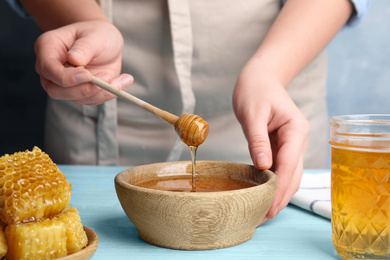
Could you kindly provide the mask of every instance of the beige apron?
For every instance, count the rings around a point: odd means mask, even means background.
[[[239,72],[258,47],[280,10],[281,0],[170,0],[166,1],[144,0],[101,0],[100,4],[122,33],[125,40],[123,52],[123,72],[132,74],[136,80],[128,92],[156,106],[179,116],[184,113],[194,113],[203,117],[210,124],[210,132],[206,142],[198,148],[198,160],[218,160],[251,163],[247,143],[240,125],[235,117],[232,106],[232,94]],[[188,148],[178,140],[173,127],[154,115],[119,99],[113,100],[98,106],[77,106],[70,102],[49,99],[47,113],[46,136],[46,150],[57,163],[113,165],[135,165],[172,160],[190,160],[190,155]],[[314,168],[325,167],[327,134],[327,111],[325,99],[326,93],[326,54],[322,53],[291,83],[287,90],[295,102],[311,123],[311,131],[309,137],[309,145],[305,161],[305,168]]]

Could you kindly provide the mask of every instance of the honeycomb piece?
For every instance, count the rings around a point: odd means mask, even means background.
[[[17,259],[22,260],[49,259],[53,259],[65,256],[67,255],[66,242],[66,228],[64,223],[57,219],[46,219],[39,221],[15,224],[11,224],[6,227],[5,234],[8,245],[8,251],[6,255],[6,259],[9,260]]]
[[[2,227],[1,229],[0,227],[0,259],[2,259],[5,255],[7,251],[8,246],[7,245],[4,232]]]
[[[32,151],[18,152],[11,155],[6,154],[0,158],[0,219],[7,224],[13,224],[21,222],[26,222],[53,217],[61,212],[69,206],[71,195],[71,185],[55,164],[46,153],[42,152],[39,148],[34,147]]]
[[[80,219],[77,209],[72,207],[67,209],[58,215],[50,219],[46,219],[38,221],[25,223],[11,224],[6,227],[5,236],[8,243],[8,252],[5,259],[52,259],[68,255],[82,250],[88,243],[88,239]]]
[[[88,239],[83,227],[79,214],[76,208],[72,207],[66,210],[62,213],[55,217],[56,218],[65,224],[66,228],[67,244],[67,254],[71,254],[79,251],[86,247],[88,243]]]

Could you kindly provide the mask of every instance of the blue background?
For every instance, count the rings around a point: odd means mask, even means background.
[[[367,17],[359,24],[355,27],[343,29],[328,46],[328,69],[327,96],[329,116],[352,114],[378,114],[390,113],[390,5],[390,1],[386,0],[373,0]],[[327,165],[330,166],[330,158]]]

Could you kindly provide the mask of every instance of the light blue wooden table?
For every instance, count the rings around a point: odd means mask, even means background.
[[[108,166],[69,166],[59,165],[59,167],[73,186],[71,205],[78,209],[84,225],[95,230],[99,238],[99,246],[92,260],[103,259],[174,259],[202,259],[225,259],[263,259],[267,260],[280,259],[339,259],[332,243],[331,234],[331,224],[329,220],[291,205],[286,208],[276,217],[257,229],[252,239],[245,243],[230,248],[202,251],[187,251],[167,249],[149,245],[139,238],[135,227],[129,220],[122,209],[116,195],[114,184],[114,178],[116,174],[130,167]]]

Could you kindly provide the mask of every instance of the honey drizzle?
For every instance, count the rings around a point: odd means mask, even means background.
[[[189,146],[191,152],[192,168],[192,187],[191,192],[196,192],[196,184],[195,177],[196,161],[196,155],[197,147],[195,146]]]

